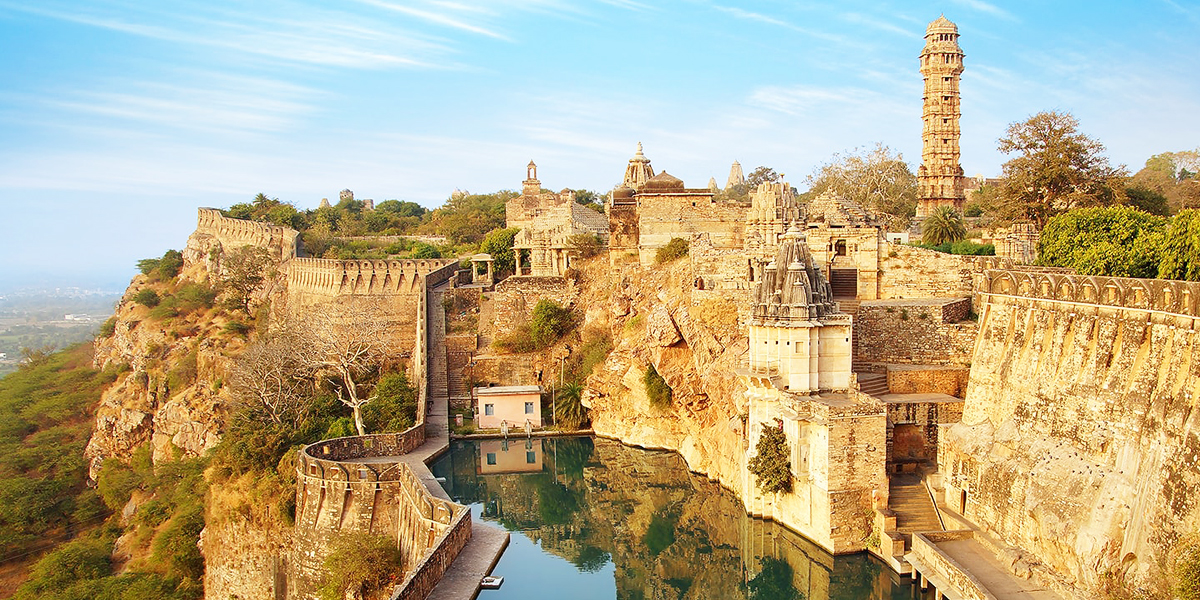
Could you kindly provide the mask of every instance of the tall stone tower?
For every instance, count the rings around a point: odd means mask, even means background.
[[[731,167],[729,176],[727,180],[726,189],[746,183],[740,163],[735,160],[732,164]]]
[[[939,206],[952,206],[961,213],[965,207],[965,178],[960,163],[961,112],[959,83],[963,67],[963,53],[958,43],[959,35],[956,24],[941,16],[928,25],[925,37],[926,43],[920,57],[920,71],[924,79],[923,132],[922,165],[918,169],[919,199],[916,218],[921,221]]]

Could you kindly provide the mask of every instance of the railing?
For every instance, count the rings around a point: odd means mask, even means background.
[[[1022,297],[1072,303],[1161,312],[1176,315],[1194,317],[1200,316],[1200,283],[1171,280],[1122,278],[1063,274],[1059,273],[1004,270],[987,270],[975,277],[975,289],[978,294]]]

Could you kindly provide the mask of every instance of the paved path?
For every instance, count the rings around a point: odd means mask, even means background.
[[[939,542],[936,547],[952,558],[982,584],[995,598],[1026,600],[1061,600],[1057,594],[1028,580],[1018,578],[1008,571],[987,548],[973,539]]]
[[[430,377],[428,395],[429,409],[426,418],[426,442],[420,447],[400,458],[410,466],[432,495],[446,500],[450,499],[426,465],[449,449],[448,389],[446,376],[445,323],[441,292],[446,285],[434,289],[427,305],[430,309],[428,317],[429,337],[428,344]],[[472,537],[429,596],[429,600],[472,600],[478,593],[481,578],[489,574],[509,542],[508,531],[476,519],[472,523]]]

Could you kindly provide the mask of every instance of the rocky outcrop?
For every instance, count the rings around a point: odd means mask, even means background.
[[[745,446],[740,414],[744,412],[744,388],[732,371],[743,362],[748,342],[740,323],[746,316],[737,311],[749,307],[748,292],[744,302],[731,302],[700,296],[694,298],[690,263],[685,260],[653,269],[628,264],[620,272],[610,273],[606,261],[596,261],[584,267],[582,298],[588,298],[590,306],[613,306],[611,311],[588,311],[585,327],[602,326],[611,330],[615,346],[605,363],[597,367],[587,381],[586,403],[590,408],[596,433],[642,447],[678,450],[691,470],[715,479],[740,494]],[[672,405],[666,409],[652,407],[641,378],[651,364],[672,388]]]

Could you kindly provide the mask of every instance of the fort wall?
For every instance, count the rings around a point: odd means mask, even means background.
[[[222,215],[220,210],[212,208],[199,208],[196,234],[213,236],[226,250],[244,246],[256,246],[268,249],[274,258],[280,261],[286,261],[296,256],[296,251],[298,246],[299,232],[290,228],[256,221],[229,218]]]
[[[970,297],[871,301],[860,304],[855,315],[853,336],[855,359],[860,363],[931,364],[936,365],[969,365],[978,329],[977,323],[968,319],[972,301]]]
[[[433,496],[408,465],[400,461],[369,461],[374,457],[396,457],[414,450],[424,442],[424,422],[401,433],[339,438],[311,445],[301,450],[297,463],[296,531],[294,536],[292,576],[288,591],[288,598],[314,598],[322,576],[324,558],[340,537],[352,535],[375,535],[395,539],[401,551],[406,577],[395,598],[423,598],[437,581],[428,584],[433,572],[441,574],[470,538],[471,522],[467,508]],[[417,589],[404,591],[411,586],[428,588],[420,595]]]
[[[667,195],[656,195],[639,201],[637,234],[640,260],[645,265],[653,264],[657,250],[669,243],[672,238],[691,239],[694,234],[707,234],[715,248],[742,248],[746,206],[711,201],[711,196]]]
[[[1181,536],[1195,532],[1200,521],[1200,412],[1195,409],[1200,390],[1200,283],[989,270],[975,277],[982,306],[962,424],[949,427],[938,453],[948,505],[1027,553],[1026,563],[1047,566],[1081,589],[1094,588],[1106,573],[1127,573],[1136,580],[1150,576],[1152,563]]]
[[[494,335],[497,339],[510,334],[522,325],[529,322],[534,308],[541,299],[552,300],[565,307],[572,306],[578,294],[578,289],[562,277],[521,276],[508,278],[496,285],[495,291],[492,297],[494,321],[493,328]]]

